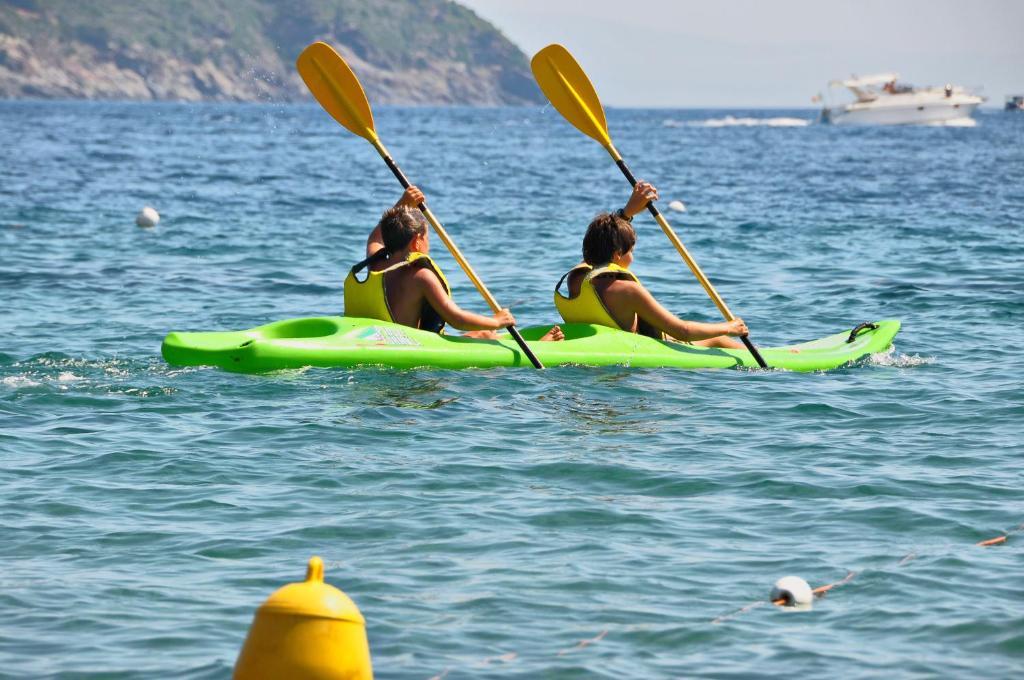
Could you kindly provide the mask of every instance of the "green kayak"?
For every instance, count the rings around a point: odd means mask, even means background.
[[[201,365],[217,366],[232,371],[250,373],[309,366],[328,367],[377,366],[396,368],[430,367],[447,368],[531,367],[529,362],[509,336],[494,341],[436,334],[378,320],[334,316],[284,320],[238,332],[170,332],[162,344],[162,354],[169,364],[186,366]],[[546,367],[567,365],[696,368],[720,368],[757,367],[747,350],[703,348],[675,342],[662,341],[614,329],[586,324],[561,324],[566,338],[563,342],[532,342],[531,347]],[[798,371],[815,371],[835,368],[889,348],[901,324],[895,320],[882,320],[809,342],[783,347],[760,349],[770,367]],[[537,341],[551,326],[520,329],[526,341]]]

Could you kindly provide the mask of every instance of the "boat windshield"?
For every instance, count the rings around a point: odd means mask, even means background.
[[[883,94],[894,94],[914,91],[912,87],[898,83],[899,73],[883,73],[879,74],[859,77],[855,76],[848,79],[830,81],[830,87],[840,86],[849,89],[860,102],[873,101]]]
[[[914,91],[913,86],[905,83],[900,83],[894,80],[887,83],[882,88],[884,92],[891,94],[899,94],[910,93]]]

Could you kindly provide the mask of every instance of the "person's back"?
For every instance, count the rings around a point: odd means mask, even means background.
[[[615,323],[615,327],[635,333],[661,338],[662,332],[649,328],[644,328],[645,332],[641,331],[641,321],[629,300],[635,297],[642,285],[632,278],[615,271],[606,273],[598,273],[589,280],[593,289]],[[577,298],[582,291],[584,281],[590,272],[584,269],[578,268],[571,271],[566,281],[570,298]]]
[[[742,348],[743,344],[725,336],[746,334],[747,330],[741,319],[719,323],[703,323],[680,319],[660,305],[628,268],[632,264],[636,235],[630,223],[633,216],[645,208],[648,202],[658,199],[657,190],[647,182],[638,182],[626,206],[615,214],[603,213],[597,216],[588,227],[583,244],[584,261],[566,274],[555,289],[555,303],[565,322],[590,323],[612,327],[661,339],[665,336],[703,346]],[[563,296],[559,291],[562,281],[566,281],[568,296]]]
[[[432,269],[421,266],[406,266],[388,271],[395,263],[385,260],[376,268],[371,267],[371,271],[384,271],[384,286],[387,304],[394,322],[404,325],[418,327],[422,325],[426,305],[433,311],[425,297],[424,291],[430,283],[425,278],[438,276]]]
[[[451,289],[440,269],[428,255],[420,251],[400,252],[370,264],[370,277],[382,277],[384,299],[390,322],[439,333],[447,320],[437,311],[443,304],[443,298],[451,298]],[[436,290],[439,283],[441,290]]]

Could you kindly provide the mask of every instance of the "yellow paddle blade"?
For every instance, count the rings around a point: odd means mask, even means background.
[[[559,44],[551,44],[538,52],[532,59],[531,66],[536,81],[553,106],[572,124],[583,133],[599,142],[606,148],[610,148],[612,143],[608,132],[604,109],[590,80],[578,63],[565,47]]]
[[[356,75],[340,55],[330,46],[323,42],[316,42],[305,48],[296,61],[297,69],[308,88],[324,109],[339,123],[353,133],[372,142],[377,140],[372,113],[364,91]]]

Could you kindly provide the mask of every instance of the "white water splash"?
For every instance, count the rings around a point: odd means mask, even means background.
[[[934,357],[924,357],[917,355],[911,355],[901,354],[896,352],[895,346],[891,346],[887,351],[869,355],[864,362],[869,365],[891,367],[908,368],[926,365],[934,363]]]
[[[813,122],[807,119],[788,117],[758,118],[748,117],[736,117],[729,115],[721,118],[715,118],[693,121],[682,121],[671,119],[663,120],[663,127],[755,127],[759,126],[770,127],[804,127],[809,125]]]
[[[5,386],[17,388],[26,387],[31,387],[40,385],[40,382],[33,380],[27,376],[23,375],[15,375],[3,378],[0,382]]]

